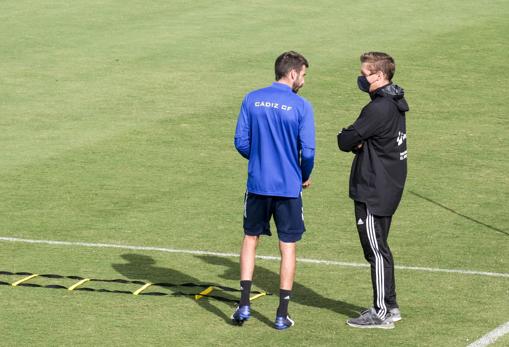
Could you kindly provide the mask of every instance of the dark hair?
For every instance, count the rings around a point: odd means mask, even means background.
[[[392,80],[393,76],[395,72],[395,62],[393,58],[389,55],[385,53],[381,52],[368,52],[361,54],[360,59],[361,63],[366,63],[370,64],[369,70],[373,73],[379,72],[379,71],[383,72],[389,81]]]
[[[303,66],[309,67],[309,64],[305,57],[298,53],[294,51],[289,51],[282,54],[276,59],[275,64],[275,77],[276,81],[286,76],[291,70],[295,70],[298,72],[300,72]]]

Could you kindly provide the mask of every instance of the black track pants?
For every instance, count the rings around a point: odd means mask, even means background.
[[[376,216],[371,214],[364,203],[355,201],[355,210],[356,222],[359,235],[365,258],[371,265],[371,274],[373,290],[373,306],[376,310],[379,317],[383,319],[389,309],[397,307],[395,286],[393,257],[387,242],[392,216]]]

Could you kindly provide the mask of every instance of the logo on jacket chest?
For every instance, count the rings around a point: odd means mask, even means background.
[[[398,147],[401,146],[406,139],[406,133],[399,131],[398,134],[396,141],[397,141]],[[407,159],[407,154],[408,156],[407,150],[402,151],[404,152],[400,152],[400,160],[404,160]]]
[[[401,146],[406,139],[406,133],[404,133],[400,131],[398,133],[397,142],[398,146]]]

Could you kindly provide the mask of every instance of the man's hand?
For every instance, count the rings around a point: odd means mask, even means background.
[[[361,151],[363,147],[363,143],[361,142],[360,144],[356,145],[356,147],[352,149],[352,153],[357,154],[360,152],[361,152]]]
[[[303,190],[304,189],[306,189],[311,186],[312,181],[310,180],[312,179],[308,179],[308,180],[302,183]]]

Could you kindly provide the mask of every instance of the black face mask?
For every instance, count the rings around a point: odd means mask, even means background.
[[[362,76],[358,76],[357,81],[358,86],[360,90],[364,92],[369,93],[370,84],[367,79],[366,76],[360,75]]]

